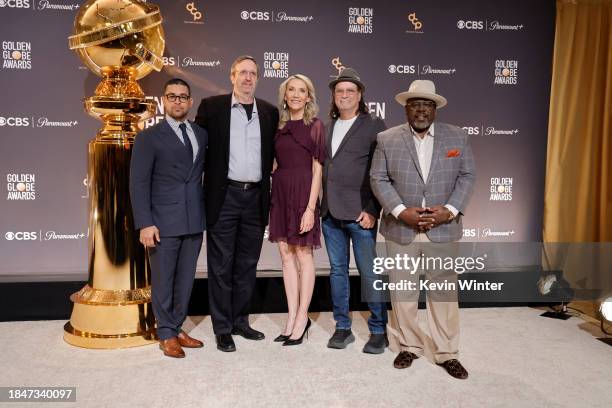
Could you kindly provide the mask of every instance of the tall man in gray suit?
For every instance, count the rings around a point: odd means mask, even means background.
[[[380,232],[386,240],[388,258],[408,256],[422,258],[452,256],[456,250],[455,242],[462,238],[462,216],[473,191],[475,176],[475,164],[466,132],[458,127],[435,121],[436,110],[446,105],[446,99],[436,93],[434,83],[429,80],[414,80],[406,92],[399,93],[394,99],[406,108],[407,122],[379,134],[370,174],[372,189],[384,209]],[[407,298],[398,291],[391,291],[392,311],[388,328],[390,347],[399,353],[394,362],[395,368],[406,368],[423,353],[425,335],[418,326],[417,318],[419,287],[419,273],[423,270],[430,279],[456,283],[456,274],[425,268],[408,272],[397,265],[390,273],[390,281],[397,282],[404,280],[416,282],[416,290],[408,290],[412,294]],[[458,360],[459,326],[459,315],[456,289],[444,292],[430,291],[427,296],[427,318],[434,349],[433,354],[436,363],[444,367],[451,376],[462,379],[468,378],[468,373]]]
[[[336,329],[328,344],[328,348],[343,349],[354,340],[349,312],[349,276],[350,244],[352,240],[355,259],[362,282],[362,297],[366,299],[371,313],[368,324],[371,335],[363,349],[365,353],[380,354],[388,344],[385,332],[387,321],[386,303],[376,298],[377,292],[368,291],[376,277],[372,270],[376,251],[377,222],[381,207],[370,189],[369,171],[378,133],[387,128],[382,120],[370,114],[364,101],[365,87],[356,71],[346,67],[329,85],[332,92],[331,121],[326,127],[326,137],[328,156],[324,164],[323,181],[323,195],[321,209],[323,220],[322,227],[331,268],[330,277],[334,318],[336,322]]]
[[[157,323],[157,331],[162,351],[169,357],[180,358],[185,356],[182,347],[198,348],[203,346],[202,342],[187,335],[181,327],[186,317],[196,269],[196,265],[202,244],[205,227],[204,194],[202,179],[207,138],[207,132],[197,125],[186,120],[189,110],[193,103],[189,85],[181,79],[175,78],[166,83],[162,99],[166,116],[164,120],[137,135],[132,153],[130,173],[130,193],[136,229],[140,229],[140,242],[148,248],[152,279],[152,304]]]

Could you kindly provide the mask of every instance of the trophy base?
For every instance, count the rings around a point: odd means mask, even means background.
[[[71,296],[74,306],[70,321],[64,325],[64,340],[71,345],[85,348],[102,349],[112,349],[142,346],[157,342],[156,332],[151,304],[147,298],[125,302],[125,292],[134,292],[131,297],[140,297],[142,290],[138,289],[131,291],[107,291],[93,289],[87,285],[80,291]],[[98,299],[84,299],[81,295],[95,292]],[[110,302],[111,297],[120,297],[122,301]],[[99,296],[106,292],[108,296]]]

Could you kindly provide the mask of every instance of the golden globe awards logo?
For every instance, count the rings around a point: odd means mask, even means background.
[[[495,60],[495,71],[494,84],[499,85],[516,85],[518,81],[518,60]]]
[[[492,177],[490,180],[490,201],[512,201],[513,185],[513,177]]]
[[[264,52],[264,78],[287,78],[289,70],[288,66],[289,60],[289,53],[283,52]]]
[[[348,13],[348,32],[350,33],[369,34],[373,33],[373,8],[349,8]]]
[[[7,174],[6,178],[7,184],[7,200],[35,200],[36,196],[35,174],[21,173],[23,174]]]
[[[5,69],[31,69],[31,43],[23,41],[2,41],[2,51],[3,63],[2,67]]]

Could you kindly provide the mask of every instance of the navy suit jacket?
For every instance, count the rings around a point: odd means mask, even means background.
[[[155,225],[160,230],[160,236],[177,236],[204,232],[206,224],[204,206],[205,195],[202,180],[208,137],[206,131],[194,123],[190,123],[198,142],[199,148],[195,161],[190,157],[187,149],[167,122],[163,121],[143,131],[136,136],[130,166],[130,194],[136,230]]]

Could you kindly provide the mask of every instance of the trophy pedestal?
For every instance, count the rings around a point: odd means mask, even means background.
[[[70,321],[64,325],[64,340],[72,345],[85,348],[106,349],[126,348],[151,344],[157,341],[152,310],[150,302],[150,288],[121,291],[97,290],[88,285],[70,297],[74,305]]]

